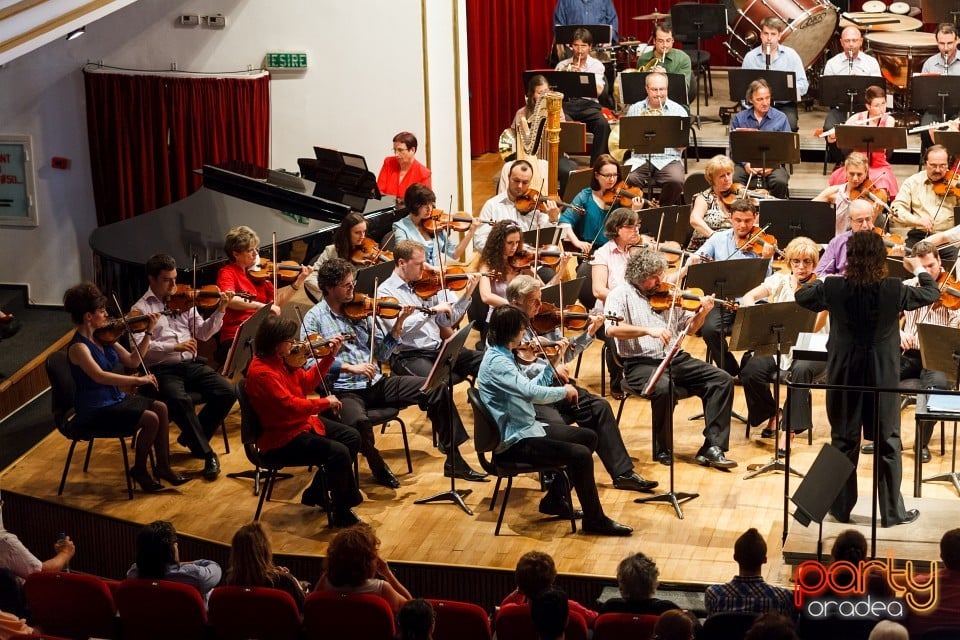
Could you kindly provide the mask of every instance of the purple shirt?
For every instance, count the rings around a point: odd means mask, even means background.
[[[844,275],[844,272],[847,259],[847,244],[854,231],[847,231],[839,235],[834,237],[829,243],[815,270],[817,277],[828,275]]]

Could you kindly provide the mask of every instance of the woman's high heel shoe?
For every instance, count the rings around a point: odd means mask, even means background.
[[[167,470],[157,472],[157,477],[173,486],[179,486],[193,479],[179,474],[170,469]]]
[[[130,470],[130,478],[136,482],[140,486],[141,490],[147,493],[155,493],[163,490],[164,486],[158,481],[150,475],[146,469],[137,469],[135,468]]]

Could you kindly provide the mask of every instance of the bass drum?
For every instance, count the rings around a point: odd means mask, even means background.
[[[924,62],[931,56],[939,53],[934,34],[925,32],[890,32],[888,33],[872,33],[865,35],[868,52],[877,58],[883,76],[888,84],[888,90],[892,93],[904,92],[909,94],[910,80],[913,74],[920,73]]]
[[[780,43],[793,48],[798,54],[806,68],[810,68],[827,46],[837,26],[839,17],[835,6],[824,0],[733,0],[732,10],[728,15],[728,31],[730,38],[727,46],[730,53],[740,61],[752,49],[760,45],[760,23],[767,17],[779,17],[787,26],[780,38]]]

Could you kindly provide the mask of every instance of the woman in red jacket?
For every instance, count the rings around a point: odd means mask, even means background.
[[[336,414],[342,403],[334,396],[308,398],[331,368],[341,343],[340,336],[331,339],[331,352],[309,369],[291,366],[284,360],[290,353],[298,332],[297,322],[271,315],[259,326],[255,339],[257,353],[250,363],[246,377],[245,392],[261,423],[263,431],[257,443],[266,462],[301,466],[324,465],[332,503],[334,526],[350,526],[360,521],[350,508],[362,502],[351,467],[361,444],[357,429],[317,415],[329,410]],[[308,506],[321,506],[321,472],[318,468],[311,484],[303,493],[301,502]]]

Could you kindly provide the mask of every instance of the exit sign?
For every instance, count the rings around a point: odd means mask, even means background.
[[[307,68],[307,53],[266,53],[266,68],[271,69],[303,69]]]

